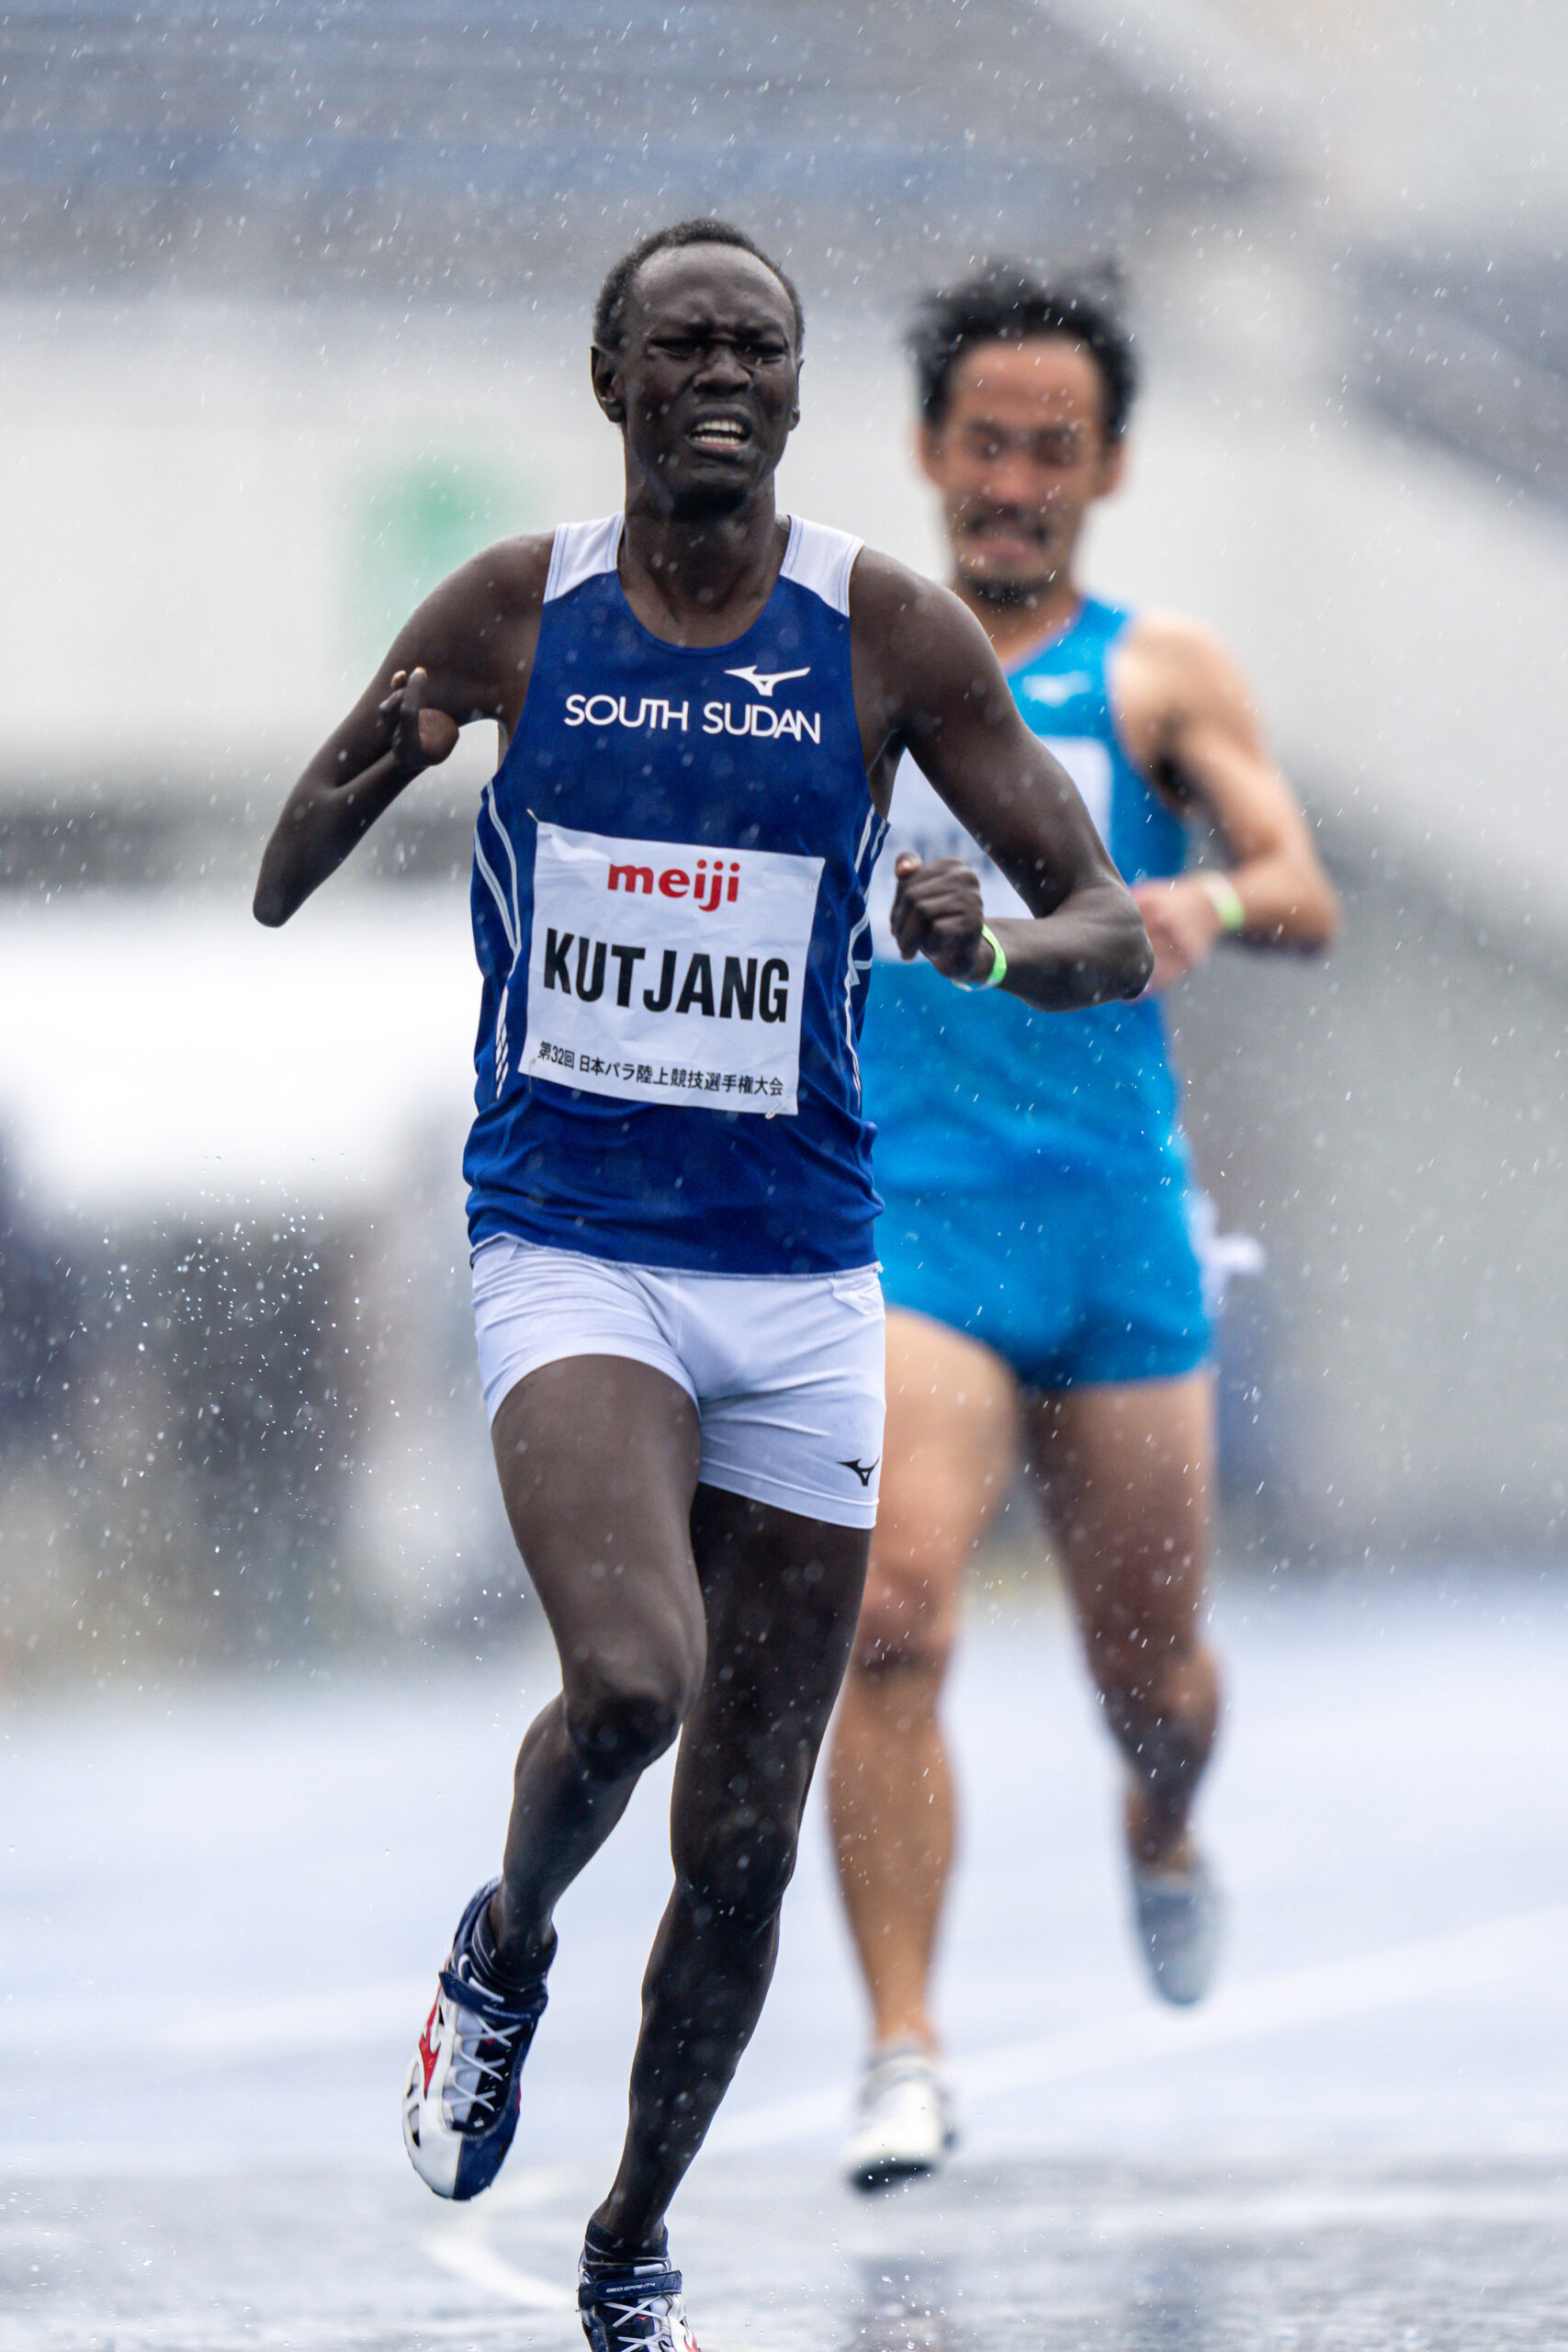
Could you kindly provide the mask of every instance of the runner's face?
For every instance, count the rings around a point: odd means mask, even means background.
[[[1044,592],[1066,575],[1088,506],[1115,487],[1122,469],[1122,444],[1107,442],[1102,423],[1103,395],[1098,367],[1084,345],[1064,335],[1050,335],[1021,342],[977,344],[963,355],[951,379],[947,409],[939,425],[921,429],[918,449],[922,469],[940,492],[959,580],[983,595],[1024,597]]]
[[[716,245],[661,250],[640,269],[627,305],[625,345],[617,356],[594,353],[594,386],[607,413],[625,430],[629,478],[640,476],[665,511],[692,515],[735,511],[775,472],[798,414],[798,359],[792,307],[782,285],[766,266],[744,251]]]

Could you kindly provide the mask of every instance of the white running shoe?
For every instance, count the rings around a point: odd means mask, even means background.
[[[857,2126],[843,2153],[843,2170],[848,2183],[868,2193],[904,2179],[928,2175],[937,2169],[957,2138],[951,2097],[936,2060],[921,2043],[911,2039],[885,2046],[869,2058],[859,2093]]]
[[[1185,1870],[1156,1868],[1134,1862],[1131,1871],[1136,1937],[1156,1992],[1168,2002],[1184,2007],[1201,2001],[1210,1989],[1216,1967],[1224,1914],[1224,1897],[1208,1865],[1200,1856]]]
[[[462,1915],[407,2077],[403,2104],[403,2135],[412,2163],[429,2187],[441,2197],[467,2201],[491,2185],[512,2143],[520,2110],[520,2072],[547,2001],[544,1977],[525,1988],[502,1989],[482,1974],[473,1945],[478,1923],[499,1883],[493,1880],[479,1890]]]

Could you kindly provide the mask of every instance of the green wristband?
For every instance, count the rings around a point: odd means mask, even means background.
[[[1222,931],[1230,935],[1238,934],[1245,929],[1247,919],[1245,907],[1239,892],[1228,876],[1211,870],[1198,873],[1196,878],[1213,907]]]
[[[993,961],[989,972],[979,985],[987,989],[998,987],[1005,978],[1008,967],[1007,956],[999,942],[988,925],[982,923],[980,936],[992,949]]]

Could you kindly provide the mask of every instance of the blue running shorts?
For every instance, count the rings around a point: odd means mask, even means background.
[[[905,1196],[881,1184],[886,1204],[877,1230],[886,1305],[919,1313],[974,1337],[1004,1359],[1022,1385],[1045,1391],[1183,1376],[1203,1363],[1211,1351],[1212,1332],[1191,1227],[1193,1194],[1173,1171],[1166,1180],[1047,1181],[1029,1196],[955,1193]]]

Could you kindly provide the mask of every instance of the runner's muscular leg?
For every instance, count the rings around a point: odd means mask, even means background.
[[[704,1600],[691,1548],[690,1516],[701,1453],[697,1410],[684,1390],[664,1374],[633,1360],[582,1355],[546,1365],[527,1375],[506,1396],[492,1423],[493,1450],[511,1525],[559,1651],[563,1690],[532,1724],[518,1756],[501,1888],[491,1907],[491,1932],[508,1973],[525,1975],[549,1957],[555,1903],[620,1819],[641,1771],[673,1742],[701,1685],[705,1656]]]
[[[1128,1845],[1143,1862],[1180,1866],[1190,1857],[1186,1826],[1195,1792],[1213,1743],[1219,1707],[1218,1667],[1200,1630],[1209,1555],[1213,1408],[1212,1374],[1201,1371],[1179,1378],[1069,1390],[1028,1400],[1031,1466],[1073,1601],[1088,1660],[1109,1726],[1128,1761],[1132,1781],[1127,1804]]]
[[[648,2245],[705,2134],[756,2022],[774,1967],[780,1904],[795,1866],[799,1826],[813,1770],[851,1647],[864,1577],[869,1532],[807,1520],[706,1486],[699,1487],[691,1524],[708,1620],[707,1674],[682,1738],[671,1803],[671,1847],[677,1880],[645,1973],[643,2020],[632,2072],[628,2134],[616,2180],[594,2221],[628,2245]]]
[[[840,1890],[873,2010],[876,2043],[912,2036],[936,2047],[927,1993],[939,1921],[953,1858],[954,1803],[937,1709],[956,1632],[962,1578],[976,1546],[1006,1490],[1018,1447],[1016,1392],[1010,1374],[991,1350],[927,1317],[893,1309],[887,1316],[887,1416],[878,1515],[857,1639],[836,1723],[829,1765],[829,1809]]]

